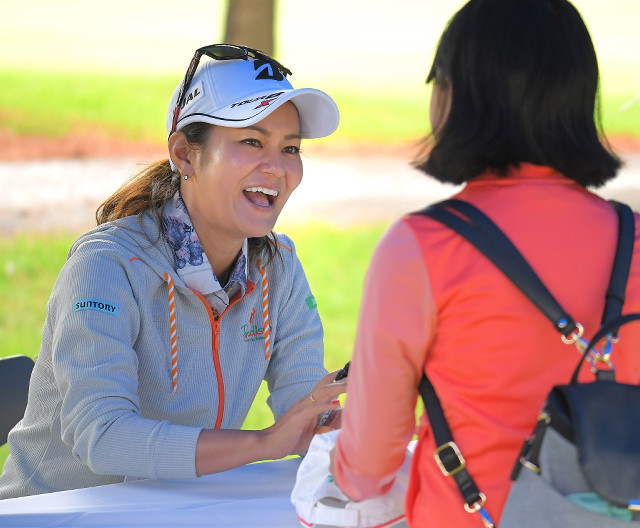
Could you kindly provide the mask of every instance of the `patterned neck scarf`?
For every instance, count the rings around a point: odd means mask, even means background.
[[[198,292],[205,296],[213,308],[222,313],[229,303],[229,297],[238,286],[244,296],[247,283],[247,260],[248,243],[246,238],[243,243],[242,250],[234,264],[227,284],[221,285],[212,269],[189,217],[187,209],[178,190],[173,197],[165,206],[162,217],[162,223],[164,236],[173,251],[176,270],[178,274],[189,288]]]

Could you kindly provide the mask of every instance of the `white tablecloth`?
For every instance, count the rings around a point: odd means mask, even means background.
[[[286,460],[247,465],[233,470],[196,479],[146,480],[11,499],[0,500],[0,528],[16,527],[151,527],[280,528],[297,528],[301,526],[289,498],[295,481],[299,459]]]

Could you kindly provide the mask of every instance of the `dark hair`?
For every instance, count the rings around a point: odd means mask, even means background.
[[[162,209],[178,190],[180,185],[180,174],[172,171],[168,158],[154,163],[143,169],[108,198],[99,206],[96,212],[96,220],[98,225],[133,215],[137,215],[141,218],[149,210],[157,221],[162,232]],[[264,251],[266,255],[265,261],[269,263],[279,252],[276,235],[272,232],[267,236],[248,239],[249,257],[256,258]],[[214,126],[206,123],[196,122],[187,125],[181,129],[190,145],[196,148],[205,148],[210,132]]]
[[[602,133],[599,103],[599,74],[596,54],[588,31],[578,11],[567,0],[470,0],[453,16],[441,37],[427,81],[449,92],[450,112],[436,133],[427,138],[422,153],[414,163],[415,167],[443,182],[459,184],[472,179],[489,168],[504,176],[510,167],[526,162],[552,167],[583,186],[599,186],[615,176],[621,164],[620,159],[612,153]]]

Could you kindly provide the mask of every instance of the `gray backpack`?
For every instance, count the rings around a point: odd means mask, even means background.
[[[608,528],[640,526],[640,386],[618,383],[609,356],[621,325],[640,319],[640,314],[621,315],[635,236],[634,216],[629,206],[611,201],[619,216],[618,245],[600,329],[589,342],[582,337],[582,327],[563,310],[512,243],[487,216],[469,203],[458,200],[444,200],[417,213],[434,218],[459,233],[487,257],[547,316],[566,343],[575,343],[582,356],[568,384],[552,387],[531,436],[525,441],[511,476],[513,482],[500,521],[500,528]],[[464,458],[453,438],[434,387],[425,374],[419,387],[436,442],[435,460],[445,475],[454,479],[461,493],[466,511],[479,514],[486,528],[495,526],[484,506],[487,499],[478,488],[465,467]],[[596,376],[596,381],[580,384],[576,378],[586,358]],[[596,368],[603,363],[607,368]]]

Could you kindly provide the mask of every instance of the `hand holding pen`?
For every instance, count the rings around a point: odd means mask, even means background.
[[[321,427],[326,426],[335,419],[335,416],[338,410],[330,410],[320,414],[317,421],[317,427]],[[334,383],[343,379],[347,377],[350,365],[350,361],[345,364],[345,366],[339,370],[334,380]],[[339,405],[339,403],[336,399],[336,404]],[[331,416],[333,419],[329,420]]]

